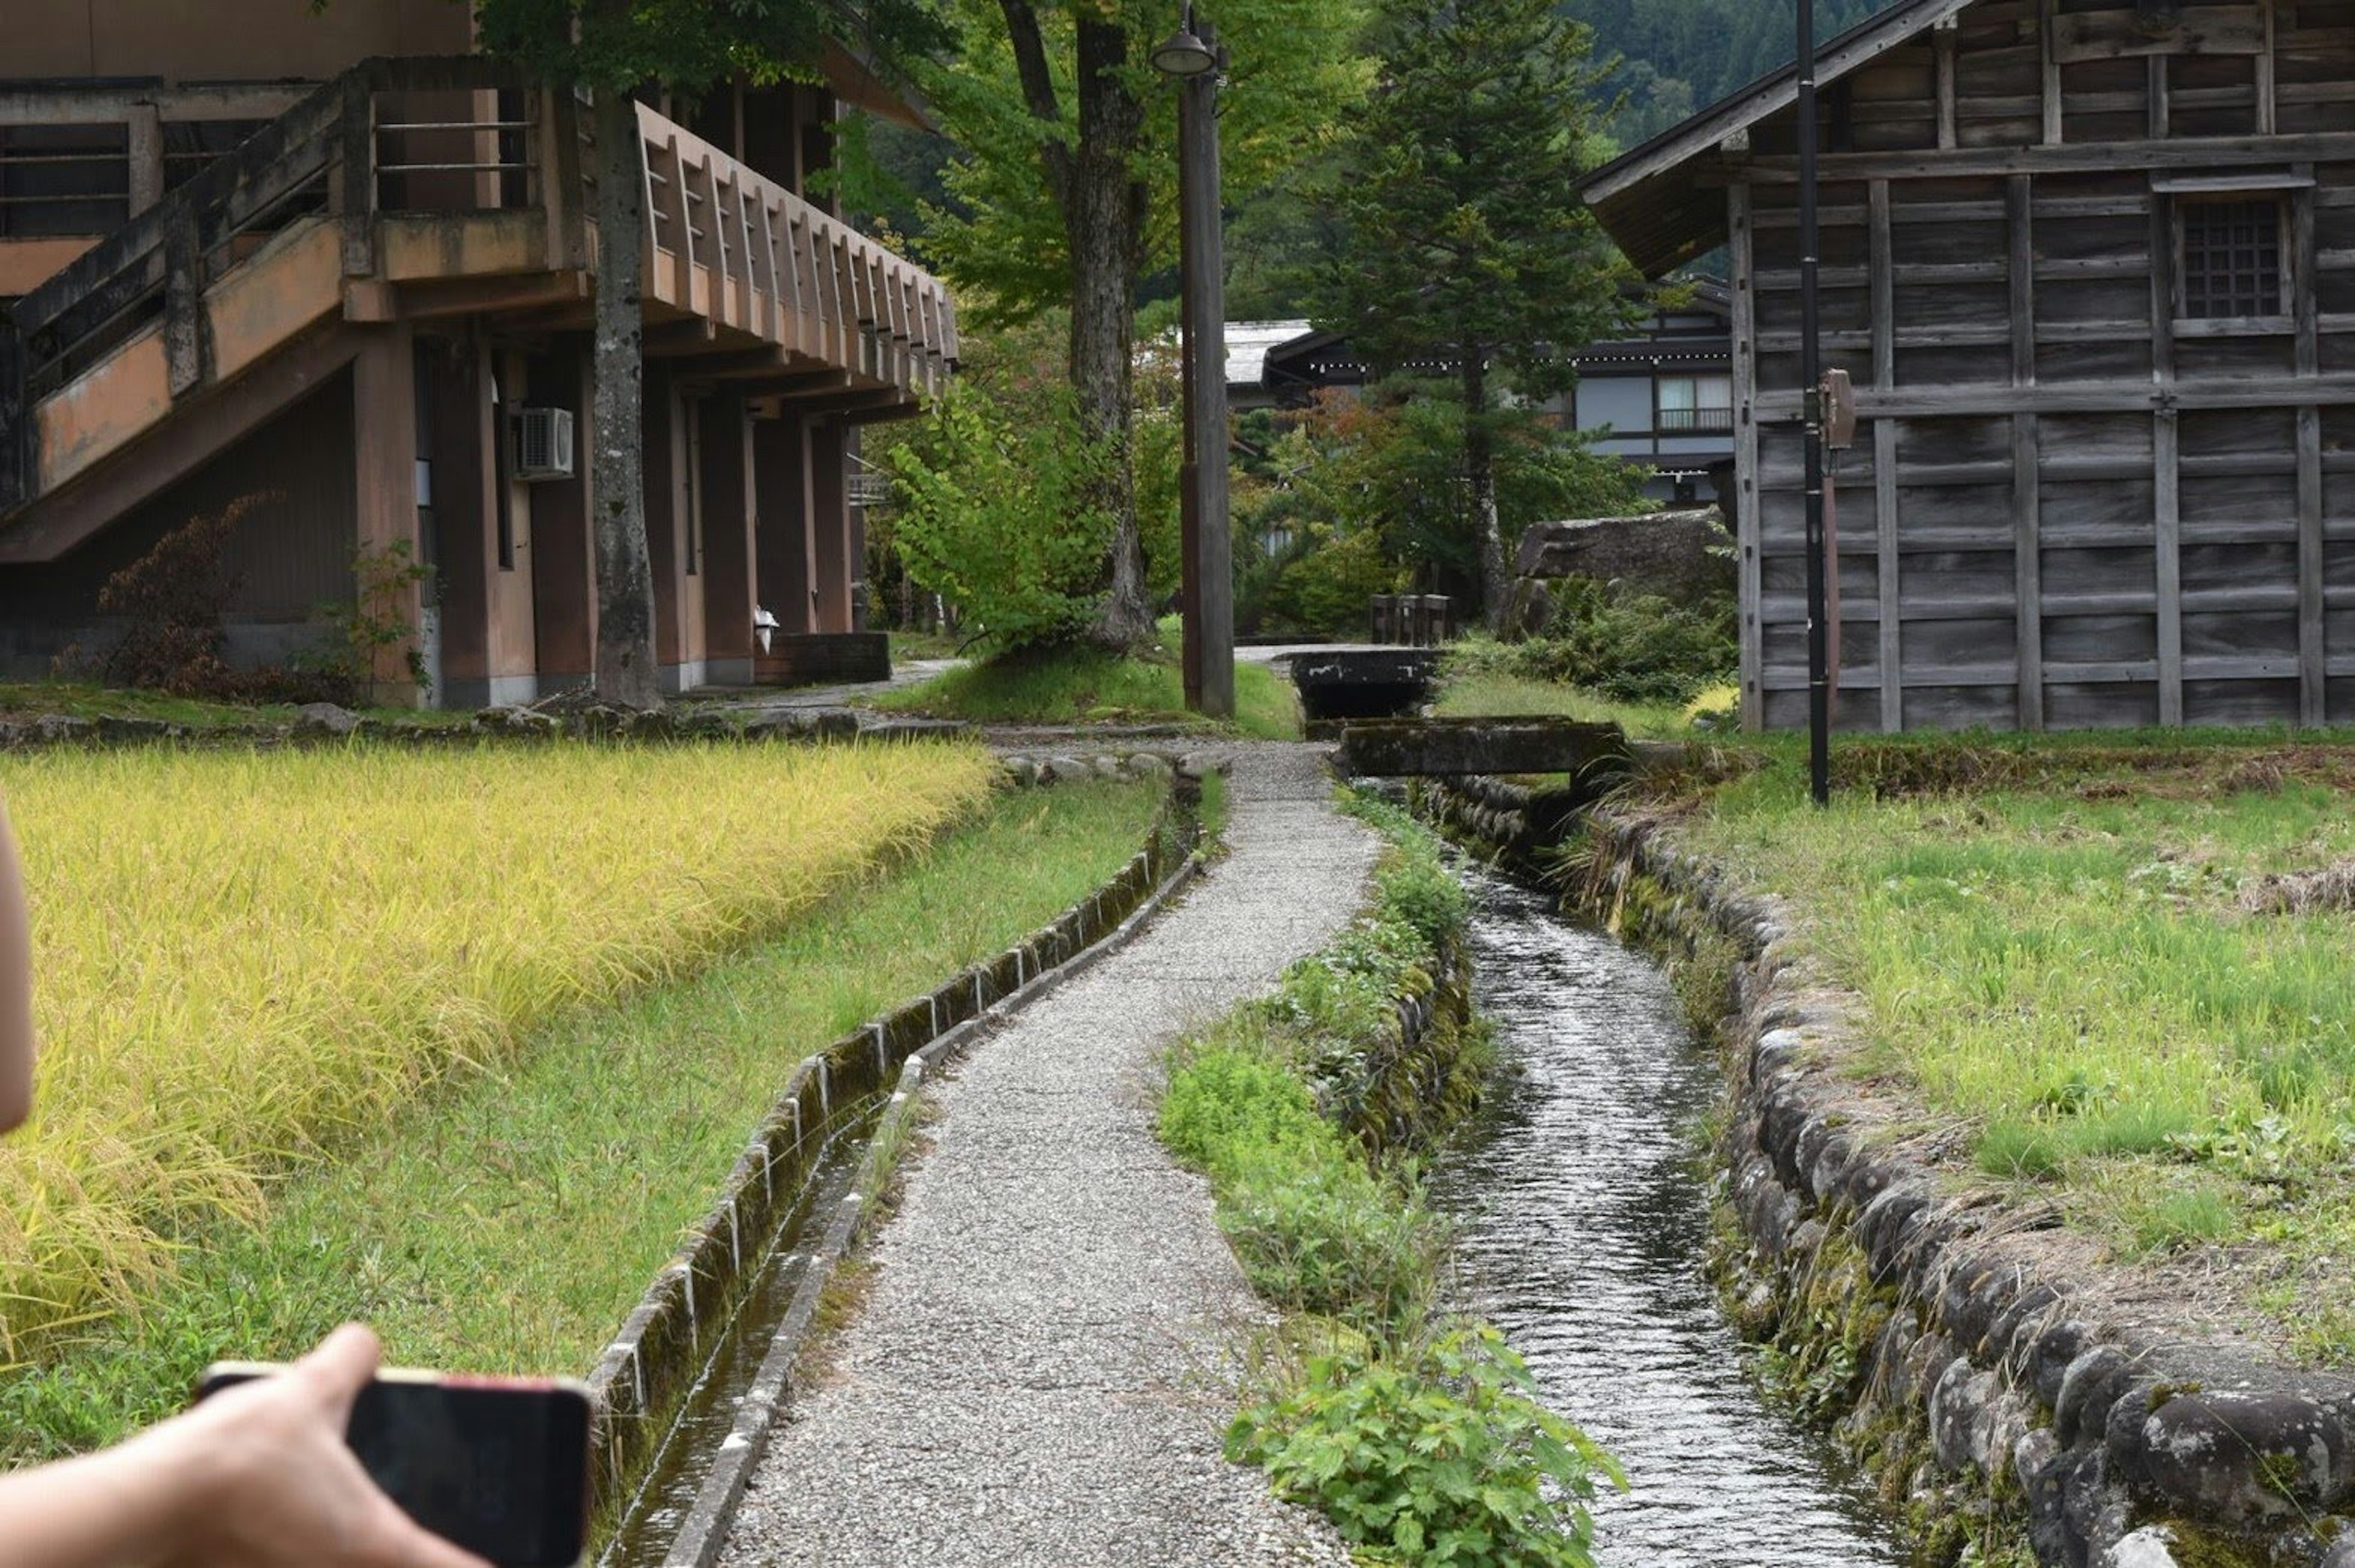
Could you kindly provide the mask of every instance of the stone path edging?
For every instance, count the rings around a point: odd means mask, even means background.
[[[867,1302],[830,1350],[829,1376],[795,1396],[790,1420],[777,1419],[714,1562],[730,1568],[792,1561],[843,1568],[1076,1563],[1183,1568],[1236,1563],[1347,1564],[1348,1552],[1323,1520],[1274,1499],[1262,1473],[1226,1462],[1220,1450],[1249,1332],[1269,1320],[1217,1226],[1206,1182],[1176,1167],[1153,1134],[1154,1086],[1166,1041],[1275,981],[1288,964],[1324,946],[1359,912],[1380,839],[1334,811],[1318,750],[1279,745],[1238,748],[1227,853],[1151,933],[1014,1019],[936,1093],[942,1117],[874,1246]]]
[[[937,1062],[943,1051],[1086,965],[1100,944],[1129,933],[1199,867],[1198,830],[1190,816],[1176,816],[1179,797],[1174,788],[1140,850],[1114,879],[1014,948],[967,968],[937,988],[867,1024],[802,1061],[729,1174],[719,1199],[655,1280],[598,1360],[587,1381],[599,1414],[592,1490],[600,1498],[629,1497],[668,1435],[653,1429],[701,1375],[710,1349],[707,1328],[724,1332],[749,1268],[760,1265],[770,1236],[797,1203],[838,1129],[837,1106],[866,1103],[911,1058]],[[849,1239],[832,1244],[840,1218],[829,1224],[824,1275]],[[1182,825],[1183,841],[1176,850],[1166,848],[1173,820]]]
[[[1655,824],[1605,816],[1595,823],[1618,879],[1646,878],[1697,912],[1740,949],[1737,1115],[1729,1135],[1734,1209],[1758,1253],[1787,1280],[1804,1274],[1834,1232],[1861,1249],[1872,1285],[1895,1291],[1899,1305],[1866,1351],[1868,1403],[1926,1420],[1932,1463],[1955,1482],[1976,1471],[2015,1481],[2039,1561],[2069,1568],[2169,1568],[2169,1518],[2253,1542],[2282,1562],[2355,1568],[2355,1530],[2328,1541],[2323,1516],[2355,1507],[2355,1380],[2266,1363],[2244,1347],[2205,1342],[2158,1324],[2113,1320],[2017,1240],[2021,1220],[2008,1205],[1941,1186],[1935,1168],[1906,1147],[1877,1147],[1859,1135],[1854,1096],[1817,1046],[1858,1032],[1852,1002],[1792,946],[1793,913],[1781,900],[1735,891],[1719,870],[1669,846]]]
[[[788,1394],[791,1368],[807,1343],[820,1300],[839,1262],[872,1218],[868,1198],[891,1174],[883,1157],[905,1136],[928,1072],[968,1048],[985,1032],[1029,1003],[1047,996],[1129,943],[1201,869],[1204,855],[1196,848],[1111,933],[1057,967],[1042,973],[981,1015],[956,1026],[909,1056],[851,1193],[844,1199],[800,1281],[722,1446],[665,1561],[665,1568],[710,1568],[719,1556],[733,1512],[756,1466],[767,1452],[768,1439]]]

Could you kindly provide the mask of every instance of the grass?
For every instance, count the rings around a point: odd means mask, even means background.
[[[962,667],[905,689],[878,696],[877,707],[996,724],[1079,725],[1092,723],[1221,728],[1185,710],[1182,675],[1177,664],[1161,657],[1126,657],[1091,648],[1067,648],[1030,652]],[[1236,665],[1237,716],[1228,729],[1253,739],[1297,739],[1301,730],[1292,688],[1265,665],[1246,662]]]
[[[2314,1356],[2355,1361],[2355,1323],[2330,1307],[2355,1282],[2355,912],[2251,913],[2240,895],[2264,876],[2355,861],[2355,747],[2262,735],[2177,733],[2124,745],[2115,737],[1843,742],[1834,770],[1843,785],[1826,812],[1807,807],[1797,749],[1785,737],[1767,743],[1770,766],[1713,791],[1678,824],[1678,841],[1796,901],[1807,918],[1806,941],[1863,1000],[1872,1027],[1859,1071],[1906,1085],[1930,1118],[1966,1127],[1982,1171],[2037,1187],[2127,1255],[2204,1247],[2220,1274]]]
[[[89,1446],[176,1406],[197,1370],[215,1356],[287,1356],[347,1317],[374,1321],[394,1362],[466,1370],[584,1372],[687,1230],[706,1210],[749,1134],[802,1056],[978,958],[1001,950],[1107,880],[1145,840],[1160,796],[1145,784],[1091,784],[996,796],[977,819],[949,831],[894,873],[847,879],[753,944],[687,980],[643,992],[619,1006],[578,1008],[530,1035],[506,1067],[450,1083],[324,1165],[285,1182],[259,1229],[218,1222],[194,1232],[177,1275],[154,1291],[137,1317],[114,1319],[40,1368],[0,1375],[0,1462]]]
[[[980,806],[991,793],[995,764],[979,748],[593,747],[415,749],[353,744],[286,752],[69,751],[0,760],[0,781],[24,844],[35,928],[40,1115],[0,1149],[0,1364],[21,1357],[44,1336],[149,1296],[190,1227],[261,1214],[269,1178],[390,1125],[405,1103],[449,1075],[510,1063],[526,1032],[557,1015],[686,976],[786,922]]]
[[[1690,739],[1695,732],[1679,707],[1621,702],[1576,688],[1497,672],[1481,672],[1455,675],[1447,680],[1433,707],[1441,717],[1545,716],[1569,718],[1585,722],[1618,722],[1632,738],[1673,740]]]
[[[293,704],[233,704],[81,682],[52,680],[0,683],[0,719],[26,720],[48,715],[84,719],[109,717],[160,720],[198,730],[293,722],[299,710]],[[368,709],[357,711],[392,722],[427,726],[463,723],[473,715],[462,712],[446,713],[411,709]]]

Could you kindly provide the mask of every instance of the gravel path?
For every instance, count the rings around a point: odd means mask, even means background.
[[[1228,857],[1137,941],[1025,1011],[939,1088],[936,1145],[910,1170],[903,1206],[876,1244],[877,1278],[860,1318],[837,1343],[834,1377],[778,1431],[739,1509],[721,1564],[745,1566],[1348,1563],[1323,1521],[1273,1501],[1260,1473],[1226,1464],[1218,1451],[1243,1334],[1263,1317],[1214,1223],[1206,1185],[1173,1166],[1154,1138],[1149,1113],[1160,1047],[1188,1024],[1216,1017],[1341,930],[1359,906],[1379,844],[1370,831],[1332,812],[1321,747],[1263,745],[1235,750]]]

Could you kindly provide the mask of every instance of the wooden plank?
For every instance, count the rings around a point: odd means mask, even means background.
[[[1764,695],[1761,678],[1764,633],[1760,612],[1763,576],[1756,395],[1756,322],[1751,189],[1745,183],[1736,183],[1728,189],[1732,398],[1735,421],[1740,670],[1742,723],[1747,731],[1764,727]]]
[[[1903,729],[1903,678],[1902,637],[1898,429],[1893,418],[1872,421],[1879,619],[1880,720],[1884,732],[1899,732]],[[1887,181],[1875,181],[1870,188],[1870,262],[1873,341],[1873,386],[1883,390],[1895,388],[1894,293],[1890,189]],[[1937,34],[1946,71],[1945,106],[1951,127],[1952,29],[1941,29]]]
[[[2140,21],[2130,8],[2074,14],[2060,17],[2051,55],[2063,64],[2102,60],[2131,56],[2218,55],[2244,56],[2260,54],[2267,48],[2262,18],[2243,5],[2193,5],[2183,7],[2177,22],[2162,27]],[[2052,0],[2043,0],[2048,19]]]
[[[2033,411],[2014,411],[2009,431],[2016,583],[2016,629],[2019,728],[2037,731],[2044,727],[2042,656],[2040,434],[2038,419]],[[2013,381],[2015,389],[2033,388],[2037,378],[2033,235],[2033,193],[2030,176],[2016,176],[2008,183],[2009,300]]]
[[[2172,115],[2170,94],[2169,57],[2155,54],[2146,60],[2146,135],[2152,140],[2163,139],[2168,136]]]

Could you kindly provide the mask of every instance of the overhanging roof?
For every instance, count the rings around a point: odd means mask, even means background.
[[[1721,189],[1690,179],[1687,165],[1771,116],[1794,107],[1798,95],[1798,74],[1796,62],[1763,78],[1585,176],[1575,188],[1632,262],[1647,276],[1657,277],[1724,240],[1726,204]],[[1978,2],[1975,0],[1905,0],[1817,48],[1817,83],[1828,85]]]

